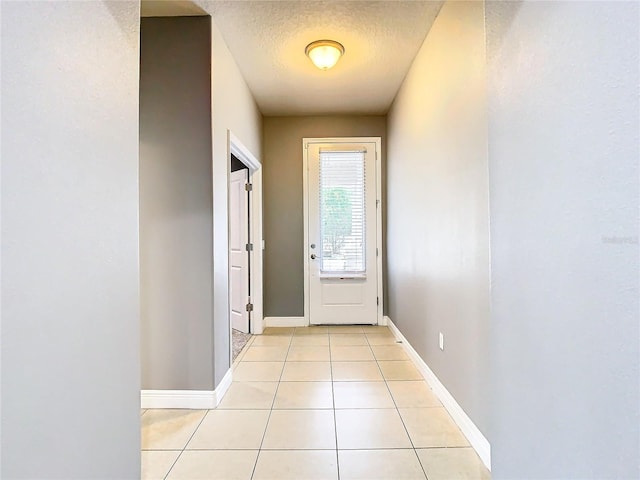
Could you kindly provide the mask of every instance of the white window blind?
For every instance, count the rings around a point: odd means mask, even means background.
[[[320,150],[320,229],[322,245],[320,272],[324,274],[362,274],[366,273],[365,247],[365,151],[324,151]]]

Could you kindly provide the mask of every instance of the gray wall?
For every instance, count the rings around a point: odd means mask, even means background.
[[[312,116],[308,117],[265,117],[263,124],[264,162],[264,235],[266,244],[264,266],[264,316],[299,317],[304,316],[303,211],[303,171],[302,138],[307,137],[342,137],[371,136],[382,137],[383,205],[385,192],[384,182],[386,159],[386,116]],[[387,214],[383,211],[383,225]]]
[[[640,479],[639,455],[640,371],[638,210],[639,200],[639,6],[637,2],[528,2],[520,3],[492,2],[487,5],[489,104],[489,148],[491,191],[492,283],[492,431],[493,479]]]
[[[388,205],[389,316],[486,437],[489,427],[488,371],[489,347],[489,247],[487,129],[484,33],[484,15],[482,2],[447,2],[442,8],[415,60],[389,112]],[[444,333],[444,352],[438,346],[439,332]]]
[[[2,150],[2,236],[2,357],[1,384],[2,478],[121,479],[140,478],[139,374],[138,169],[138,5],[134,2],[20,2],[2,2]]]
[[[140,236],[142,389],[213,390],[212,263],[212,211],[211,48],[211,17],[166,17],[162,18],[143,18],[141,24],[140,115]]]

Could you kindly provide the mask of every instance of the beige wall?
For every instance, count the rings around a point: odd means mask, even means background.
[[[388,133],[388,214],[389,316],[484,434],[488,436],[488,408],[489,250],[486,69],[483,2],[454,2],[445,4],[425,40],[401,88],[389,114]],[[438,348],[439,332],[444,333],[444,352]]]
[[[312,116],[308,117],[265,117],[263,129],[264,153],[264,234],[266,243],[264,281],[264,316],[299,317],[304,316],[303,201],[302,138],[307,137],[337,137],[376,136],[382,137],[382,150],[383,206],[385,191],[384,182],[386,158],[386,116]],[[383,226],[386,215],[383,209]]]

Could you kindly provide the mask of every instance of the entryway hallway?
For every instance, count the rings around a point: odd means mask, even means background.
[[[293,479],[300,480],[323,479],[457,479],[489,479],[490,475],[388,328],[371,326],[337,326],[333,327],[267,328],[264,335],[253,337],[234,364],[233,383],[216,410],[145,410],[142,417],[142,479]]]

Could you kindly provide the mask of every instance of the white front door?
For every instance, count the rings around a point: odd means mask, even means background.
[[[309,320],[311,324],[378,324],[378,211],[377,171],[376,150],[378,144],[375,140],[353,143],[317,143],[308,138],[306,145],[308,173],[307,178],[307,224],[308,236],[307,255]]]
[[[249,313],[246,308],[249,301],[249,254],[247,247],[249,236],[248,195],[245,186],[248,182],[248,170],[243,169],[231,173],[230,178],[229,218],[230,236],[229,246],[230,252],[230,272],[231,324],[232,328],[249,334]]]

